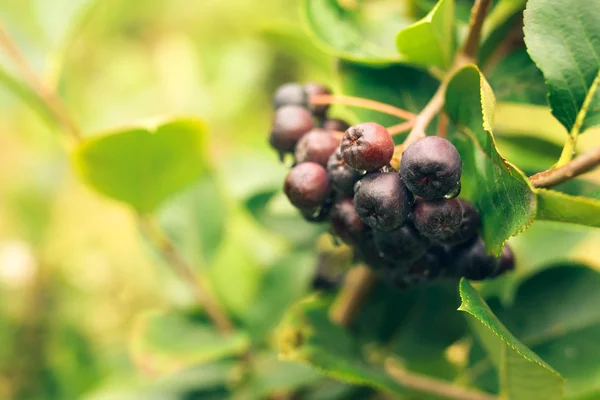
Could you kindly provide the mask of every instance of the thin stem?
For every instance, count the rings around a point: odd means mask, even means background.
[[[470,59],[475,60],[478,51],[482,28],[486,14],[491,4],[491,0],[476,0],[471,10],[470,24],[469,31],[462,50],[462,55]]]
[[[55,92],[46,86],[29,65],[25,58],[21,53],[18,48],[5,29],[0,24],[0,47],[13,62],[27,83],[37,94],[43,101],[52,115],[62,126],[63,130],[69,134],[72,139],[76,142],[81,141],[81,133],[77,125],[71,118],[68,111]]]
[[[560,167],[541,172],[530,177],[529,180],[534,187],[541,188],[551,187],[557,185],[589,171],[600,164],[600,147],[598,147],[582,154],[573,160]]]
[[[394,135],[403,133],[409,130],[413,127],[415,123],[415,119],[411,119],[413,120],[406,121],[392,126],[388,128],[387,129],[390,134],[390,135]]]
[[[446,138],[447,134],[448,122],[448,116],[444,113],[443,112],[440,116],[440,120],[439,120],[437,136],[444,138]]]
[[[140,229],[156,248],[160,252],[166,263],[180,278],[188,283],[193,292],[195,298],[204,308],[209,317],[214,321],[218,329],[223,333],[227,333],[233,331],[233,324],[227,314],[213,297],[203,279],[196,274],[194,270],[180,254],[172,242],[149,217],[143,216],[139,216],[138,220]]]
[[[359,107],[372,110],[391,115],[407,120],[415,118],[415,114],[406,110],[384,103],[372,100],[356,97],[340,95],[315,95],[310,98],[310,103],[317,105],[332,104],[336,104]]]
[[[403,145],[406,148],[419,139],[426,136],[425,130],[438,113],[440,112],[444,104],[444,95],[447,84],[447,80],[444,80],[440,85],[435,93],[423,110],[419,114],[414,121],[414,125]]]
[[[373,270],[363,265],[354,268],[347,274],[344,285],[338,294],[329,312],[329,316],[332,321],[344,327],[348,327],[351,323],[354,316],[369,292],[376,279],[376,274]]]
[[[407,371],[391,359],[387,359],[384,364],[385,371],[400,384],[410,389],[450,399],[463,400],[498,400],[498,397],[460,387],[448,382],[423,375]]]

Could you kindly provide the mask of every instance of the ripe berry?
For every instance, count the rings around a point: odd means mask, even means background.
[[[307,109],[299,106],[290,105],[279,108],[275,113],[273,122],[273,126],[270,138],[270,144],[277,150],[281,152],[289,152],[293,151],[296,144],[304,134],[310,130],[313,126],[313,121],[312,116]]]
[[[459,229],[455,235],[448,239],[443,241],[446,244],[456,245],[457,244],[463,243],[474,237],[477,233],[480,226],[480,218],[479,214],[473,205],[469,202],[463,199],[456,199],[460,205],[462,210],[462,220]]]
[[[424,255],[428,246],[428,241],[418,233],[412,224],[408,223],[388,232],[374,231],[374,237],[375,245],[383,257],[397,264],[407,265]]]
[[[353,168],[349,167],[344,161],[342,157],[340,148],[338,147],[334,153],[329,158],[327,165],[327,170],[331,184],[336,191],[344,195],[353,196],[355,183],[359,180],[361,173]]]
[[[331,223],[334,233],[342,239],[346,244],[356,244],[361,238],[367,227],[360,218],[354,206],[354,201],[350,198],[345,198],[335,204],[331,212]]]
[[[422,199],[418,199],[413,210],[413,221],[418,231],[423,235],[435,241],[444,243],[451,239],[460,231],[463,211],[459,202],[455,199],[447,199],[432,201],[427,201]]]
[[[286,83],[279,87],[275,92],[273,99],[273,105],[275,109],[285,106],[292,105],[307,107],[307,103],[308,97],[303,86],[297,83]]]
[[[303,208],[300,209],[300,213],[306,221],[316,223],[324,222],[328,220],[330,215],[331,209],[333,205],[333,199],[331,195],[324,200],[322,204],[318,205],[317,207]]]
[[[325,167],[331,154],[335,151],[339,144],[339,142],[331,133],[326,130],[318,128],[314,128],[303,136],[298,142],[296,146],[295,153],[296,161],[299,163],[310,161],[315,162]]]
[[[311,82],[304,85],[304,90],[310,103],[310,97],[318,95],[326,95],[331,94],[330,90],[324,86],[315,82]],[[321,104],[315,105],[311,104],[309,108],[310,108],[314,115],[319,118],[324,118],[329,108],[329,104]]]
[[[479,236],[470,241],[456,248],[453,262],[455,274],[460,277],[464,277],[470,280],[481,280],[496,276],[499,269],[499,259],[488,254],[483,241]]]
[[[363,234],[360,241],[357,244],[355,250],[357,259],[364,262],[372,269],[391,269],[395,266],[393,263],[382,257],[380,253],[375,245],[373,235],[373,231],[367,229]]]
[[[383,126],[370,122],[359,124],[349,128],[345,133],[341,143],[341,148],[344,161],[353,168],[360,170],[376,170],[389,164],[394,152],[394,143],[390,134]]]
[[[394,172],[377,172],[368,174],[358,181],[355,187],[354,201],[356,209],[361,219],[368,225],[375,229],[383,231],[390,231],[402,225],[406,222],[412,206],[412,196],[402,181],[398,173]]]
[[[285,180],[284,191],[292,204],[297,207],[305,209],[317,207],[323,203],[327,199],[329,192],[329,182],[326,170],[319,164],[312,162],[305,162],[297,165],[290,170]]]
[[[420,139],[408,147],[402,155],[400,169],[400,173],[408,188],[416,195],[429,200],[441,199],[445,197],[456,197],[460,190],[460,180],[462,172],[462,160],[454,145],[444,138],[433,136],[429,136]]]
[[[346,121],[339,119],[325,119],[322,125],[322,128],[325,129],[333,131],[345,132],[350,126]]]

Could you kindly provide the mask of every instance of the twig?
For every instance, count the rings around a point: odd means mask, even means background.
[[[376,272],[365,266],[358,266],[350,271],[347,275],[345,280],[344,285],[335,300],[329,311],[329,316],[332,321],[344,327],[348,327],[351,323],[354,316],[370,290],[376,279]]]
[[[482,28],[486,14],[491,4],[491,0],[475,0],[475,3],[472,8],[471,13],[469,31],[462,50],[462,55],[472,60],[475,60],[478,51]]]
[[[81,140],[81,133],[77,125],[71,118],[68,111],[56,94],[50,89],[39,79],[4,28],[0,24],[0,47],[13,62],[27,83],[37,94],[43,101],[52,115],[62,126],[65,132],[67,132],[76,143]]]
[[[498,400],[498,397],[492,395],[463,388],[442,380],[437,379],[407,371],[396,363],[393,359],[387,359],[384,364],[385,371],[400,384],[405,387],[421,392],[431,394],[449,399],[464,400]]]
[[[415,121],[414,119],[412,120],[406,121],[390,127],[388,128],[387,129],[390,134],[390,135],[394,135],[398,134],[403,133],[409,130],[414,126]]]
[[[227,314],[215,300],[202,279],[197,275],[193,269],[180,254],[172,242],[149,217],[141,216],[138,219],[140,229],[159,251],[169,267],[183,280],[187,282],[193,291],[194,297],[204,308],[209,317],[214,321],[218,329],[223,333],[227,333],[233,330],[233,325]]]
[[[356,97],[340,95],[315,95],[310,98],[310,103],[315,105],[336,104],[359,107],[372,110],[391,115],[404,119],[410,120],[417,116],[413,113],[408,111],[388,104],[372,100]]]
[[[529,178],[530,181],[533,186],[539,188],[545,188],[554,186],[564,182],[574,177],[585,173],[600,165],[600,146],[584,153],[561,167],[541,172],[534,175]]]
[[[415,120],[414,126],[407,137],[404,143],[404,148],[406,148],[419,139],[426,136],[425,130],[438,113],[440,112],[444,104],[444,96],[447,83],[447,78],[440,85],[435,93],[428,103],[418,115]]]
[[[440,114],[440,119],[438,125],[438,129],[437,136],[444,138],[446,138],[447,134],[448,122],[448,116],[444,113]]]

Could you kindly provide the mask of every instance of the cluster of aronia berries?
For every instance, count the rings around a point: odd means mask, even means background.
[[[281,86],[275,93],[273,102],[275,111],[270,143],[283,157],[287,152],[294,155],[294,163],[285,180],[284,190],[291,203],[311,222],[330,222],[332,233],[354,249],[356,259],[384,273],[392,285],[402,287],[440,277],[465,277],[472,280],[479,280],[495,277],[514,268],[514,255],[507,246],[499,258],[488,255],[479,234],[480,218],[475,206],[465,200],[456,198],[460,192],[462,161],[457,149],[446,139],[430,135],[415,141],[402,153],[399,172],[390,165],[395,149],[393,139],[385,127],[370,121],[349,127],[344,121],[327,118],[328,105],[311,105],[310,97],[330,93],[324,86],[313,83],[305,85],[291,83]],[[340,141],[337,131],[345,131]]]

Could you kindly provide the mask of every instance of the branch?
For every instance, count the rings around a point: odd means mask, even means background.
[[[9,59],[13,62],[26,82],[36,93],[41,99],[46,106],[48,110],[75,142],[81,141],[81,133],[77,125],[71,118],[68,111],[55,92],[46,86],[37,76],[5,29],[0,24],[0,48],[4,50]]]
[[[541,172],[530,177],[529,179],[532,185],[537,188],[545,188],[557,185],[589,171],[600,164],[600,147],[586,152],[561,167]]]
[[[376,111],[398,117],[398,118],[410,120],[416,118],[415,114],[406,110],[384,103],[372,100],[356,97],[340,95],[315,95],[310,98],[310,103],[316,105],[336,104],[359,107]]]
[[[329,316],[332,321],[346,328],[350,325],[354,316],[368,294],[375,281],[377,276],[374,271],[366,266],[362,265],[354,268],[347,275],[342,288],[331,307],[329,312]]]
[[[475,0],[475,4],[472,6],[469,31],[462,50],[462,55],[471,60],[475,60],[478,51],[482,28],[486,15],[491,3],[491,0]]]
[[[188,283],[192,290],[195,298],[204,308],[209,317],[214,321],[218,329],[223,333],[227,333],[232,331],[233,325],[227,314],[215,300],[202,279],[197,275],[193,269],[180,254],[172,242],[149,217],[139,216],[138,221],[140,229],[162,255],[168,265],[180,278]]]
[[[498,400],[498,397],[460,387],[445,381],[433,378],[423,375],[410,372],[399,366],[393,359],[390,358],[385,361],[384,366],[386,372],[400,384],[405,387],[421,392],[431,394],[449,399],[464,400]]]

